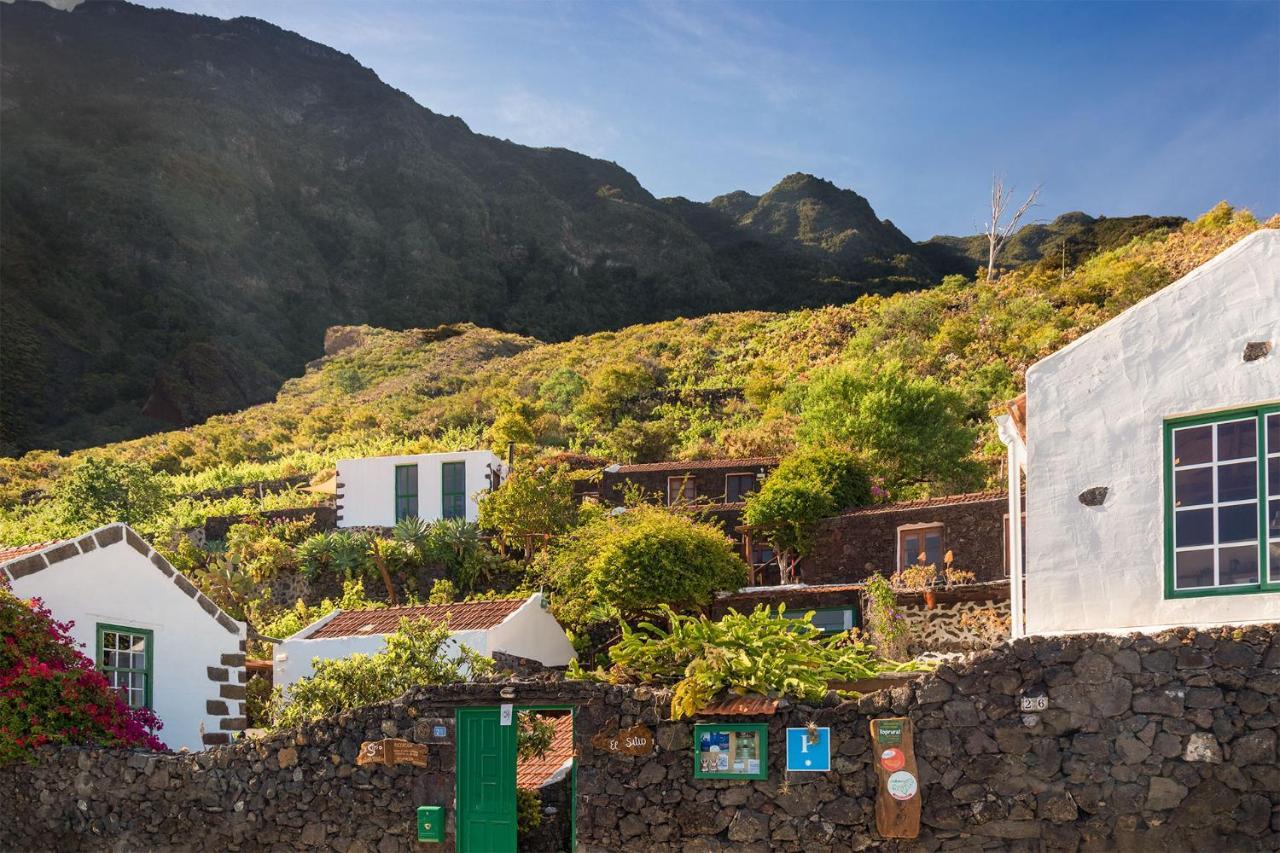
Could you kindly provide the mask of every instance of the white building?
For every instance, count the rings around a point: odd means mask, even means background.
[[[448,624],[453,642],[486,656],[499,651],[537,661],[547,666],[564,666],[577,657],[563,629],[547,609],[542,594],[534,593],[526,599],[495,600],[351,611],[337,610],[309,625],[276,645],[273,669],[274,685],[286,687],[298,679],[313,674],[315,660],[343,658],[355,653],[374,654],[384,648],[387,634],[394,632],[403,618],[421,619]]]
[[[70,634],[130,705],[150,707],[164,724],[158,738],[174,750],[229,742],[233,733],[245,729],[244,624],[230,618],[129,527],[116,522],[71,540],[0,552],[0,570],[18,598],[40,598],[56,620],[74,622]]]
[[[1026,564],[1013,566],[1015,605],[1022,596],[1018,576],[1025,572],[1025,625],[1015,625],[1015,634],[1150,631],[1169,626],[1249,623],[1280,620],[1280,352],[1280,230],[1259,230],[1199,268],[1028,369],[1025,407],[997,420],[1009,449],[1011,531],[1018,531],[1017,468],[1026,470]]]
[[[499,457],[488,451],[462,451],[458,452],[376,457],[338,461],[337,466],[336,500],[338,527],[393,526],[401,517],[416,516],[428,522],[450,518],[459,518],[474,522],[478,515],[478,496],[500,484],[507,468]]]

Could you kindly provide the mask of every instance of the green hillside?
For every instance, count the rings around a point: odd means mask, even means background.
[[[1026,366],[1079,336],[1208,259],[1261,225],[1252,215],[1223,206],[1172,232],[1151,233],[1115,250],[1096,254],[1062,277],[1057,259],[1006,274],[992,283],[952,277],[933,289],[887,296],[864,296],[851,304],[785,313],[739,312],[647,324],[550,343],[467,324],[397,332],[365,326],[330,329],[325,356],[309,365],[304,376],[284,382],[275,400],[190,427],[62,456],[43,450],[0,461],[0,542],[21,543],[69,533],[45,496],[62,475],[90,455],[138,461],[162,473],[175,496],[298,473],[323,473],[341,456],[495,445],[501,451],[508,437],[520,438],[522,455],[568,448],[622,461],[787,452],[795,441],[806,386],[833,364],[873,370],[889,365],[904,375],[934,378],[961,397],[965,417],[978,431],[971,458],[978,464],[966,479],[928,483],[923,492],[997,484],[1001,454],[989,422],[993,408],[1018,393]],[[152,524],[152,534],[228,511],[246,511],[264,504],[241,497],[214,500],[175,497],[169,512]],[[310,499],[307,492],[268,496],[265,506],[278,506]]]
[[[762,199],[749,227],[704,204],[655,198],[624,168],[563,149],[536,149],[473,133],[461,119],[432,113],[346,55],[254,18],[221,19],[97,1],[63,13],[40,3],[0,4],[0,50],[4,57],[3,122],[0,126],[0,276],[6,285],[0,298],[0,452],[88,446],[195,422],[265,400],[316,356],[327,326],[359,323],[401,329],[463,321],[552,340],[654,320],[746,309],[780,310],[848,302],[861,294],[919,287],[938,278],[896,227],[877,219],[865,199],[809,176],[791,176]]]

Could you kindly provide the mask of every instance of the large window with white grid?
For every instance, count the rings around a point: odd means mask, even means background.
[[[1280,591],[1280,404],[1168,421],[1165,426],[1166,558],[1166,594],[1171,597],[1274,591]]]

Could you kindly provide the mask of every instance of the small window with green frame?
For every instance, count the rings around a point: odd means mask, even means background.
[[[418,517],[418,467],[415,463],[408,465],[399,465],[395,467],[395,521],[411,517]]]
[[[700,723],[694,725],[694,778],[713,779],[763,780],[768,778],[768,725],[763,723]]]
[[[99,669],[127,705],[134,708],[151,707],[154,676],[154,636],[151,630],[101,623],[97,623],[97,648],[96,661]]]
[[[466,478],[464,461],[442,463],[442,518],[447,519],[466,519]]]
[[[1164,424],[1165,554],[1165,598],[1280,591],[1280,403],[1171,420]]]

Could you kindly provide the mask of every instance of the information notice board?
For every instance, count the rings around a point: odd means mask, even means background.
[[[916,838],[919,834],[922,802],[912,736],[911,721],[907,718],[873,719],[870,724],[877,778],[875,810],[877,831],[884,838]]]

